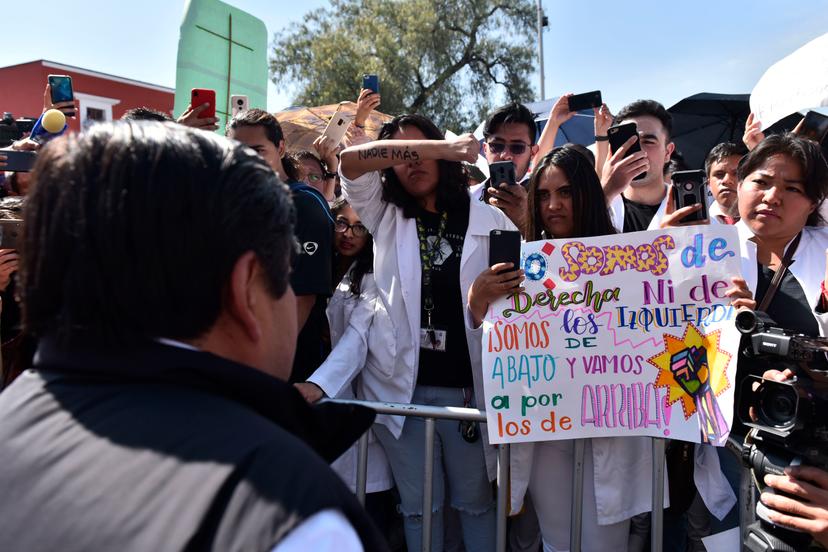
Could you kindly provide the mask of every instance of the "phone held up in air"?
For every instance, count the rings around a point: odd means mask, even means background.
[[[230,103],[231,107],[231,116],[234,116],[249,109],[249,103],[248,96],[244,95],[231,95],[231,99]]]
[[[602,98],[600,90],[594,91],[570,96],[568,102],[570,112],[580,111],[602,106]]]
[[[825,155],[828,156],[828,116],[815,111],[808,111],[805,116],[800,133],[803,136],[820,144]]]
[[[55,104],[63,102],[70,102],[74,101],[74,95],[73,91],[72,78],[67,75],[57,75],[51,74],[47,77],[50,90],[50,97],[52,104]],[[74,109],[70,112],[65,112],[65,114],[71,117],[75,115]]]
[[[681,222],[703,221],[708,219],[707,198],[707,187],[705,170],[688,170],[686,171],[677,171],[672,174],[673,188],[673,197],[676,210],[696,204],[701,204],[701,209],[684,217]]]
[[[342,111],[342,105],[339,106],[330,120],[322,134],[332,141],[334,147],[338,146],[341,142],[349,127],[353,117],[347,114]]]
[[[637,126],[634,122],[630,122],[612,126],[607,131],[611,152],[613,153],[620,149],[627,140],[634,136],[638,138]],[[628,157],[633,154],[641,151],[640,140],[637,139],[626,153],[624,157]],[[646,177],[646,172],[634,178],[634,180],[640,180]]]
[[[494,229],[490,231],[489,256],[489,267],[499,263],[512,263],[513,267],[510,271],[520,268],[521,235],[519,231],[505,230]]]
[[[31,171],[37,158],[36,152],[28,151],[2,150],[4,151],[0,151],[0,155],[6,156],[5,165],[0,170],[12,172],[27,172]]]
[[[0,249],[18,249],[20,238],[22,234],[23,220],[4,219],[0,219]]]
[[[205,110],[201,112],[198,118],[214,118],[216,114],[216,95],[214,90],[210,89],[195,88],[191,90],[191,107],[194,109],[203,104],[208,104],[208,106]]]
[[[379,79],[378,75],[374,74],[363,74],[362,88],[371,90],[374,93],[379,93]]]
[[[517,185],[515,166],[512,161],[500,161],[489,164],[489,172],[490,176],[489,181],[489,186],[496,188],[501,184],[505,182],[509,185]]]

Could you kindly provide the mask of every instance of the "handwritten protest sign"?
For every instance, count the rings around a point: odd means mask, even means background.
[[[724,294],[733,276],[741,275],[738,235],[734,227],[713,225],[623,234],[583,239],[537,241],[522,245],[522,261],[526,276],[524,291],[493,303],[484,322],[483,373],[489,436],[494,443],[601,437],[645,435],[724,445],[731,422],[739,335],[733,324],[735,313]]]

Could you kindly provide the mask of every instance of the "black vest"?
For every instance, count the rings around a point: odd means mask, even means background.
[[[373,421],[374,413],[367,409],[328,405],[311,409],[291,386],[258,371],[209,354],[155,344],[128,352],[104,354],[87,349],[64,351],[47,342],[41,343],[35,368],[27,371],[0,395],[0,550],[125,551],[168,550],[237,550],[268,551],[298,525],[317,512],[331,508],[342,512],[357,532],[366,550],[387,550],[387,546],[349,490],[326,464],[340,455]]]

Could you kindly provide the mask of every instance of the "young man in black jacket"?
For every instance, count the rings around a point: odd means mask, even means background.
[[[386,546],[354,498],[326,463],[341,454],[373,421],[374,412],[363,408],[310,407],[288,383],[297,332],[295,299],[289,284],[291,255],[295,253],[293,210],[287,188],[253,151],[229,140],[169,123],[121,122],[55,140],[39,155],[35,189],[26,208],[22,293],[25,330],[40,340],[33,365],[0,395],[0,550],[250,550],[287,552],[297,550],[384,550]]]

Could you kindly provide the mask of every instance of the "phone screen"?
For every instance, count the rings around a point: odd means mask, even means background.
[[[48,81],[51,91],[51,99],[53,104],[64,102],[73,101],[74,98],[71,77],[63,75],[48,75]]]
[[[828,136],[828,117],[816,111],[810,111],[806,113],[801,132],[802,135],[821,144]]]
[[[520,267],[520,257],[521,237],[520,232],[516,231],[502,230],[490,230],[489,266],[501,263],[508,262],[513,264],[512,271]]]

